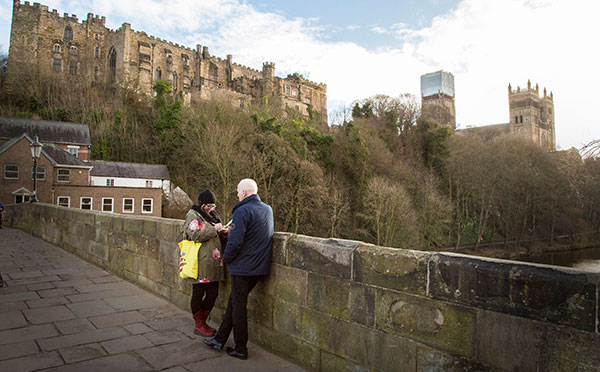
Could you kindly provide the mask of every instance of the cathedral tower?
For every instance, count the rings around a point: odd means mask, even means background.
[[[517,136],[530,139],[541,148],[548,151],[552,151],[556,150],[553,93],[547,94],[546,88],[543,89],[543,95],[540,97],[538,84],[533,89],[529,80],[526,88],[522,90],[519,86],[516,90],[512,90],[511,85],[508,85],[510,118],[510,132]]]

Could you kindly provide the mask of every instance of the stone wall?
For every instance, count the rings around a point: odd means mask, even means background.
[[[252,294],[249,303],[250,333],[252,340],[309,368],[320,371],[597,371],[600,364],[600,345],[598,305],[599,274],[570,269],[453,254],[393,249],[352,241],[316,238],[277,232],[274,244],[272,273]],[[31,233],[78,255],[171,301],[184,309],[188,308],[190,288],[175,275],[178,260],[176,240],[183,221],[158,218],[116,215],[71,209],[38,203],[7,206],[8,225]],[[221,315],[227,292],[223,287],[214,316]]]

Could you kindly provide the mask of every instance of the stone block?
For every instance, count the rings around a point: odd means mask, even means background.
[[[323,351],[319,354],[321,355],[320,362],[322,372],[323,371],[340,371],[363,372],[370,372],[373,370],[370,368],[359,364],[349,359],[340,357]]]
[[[81,345],[113,339],[128,336],[128,332],[119,327],[111,327],[113,328],[108,328],[83,332],[69,335],[47,338],[38,341],[40,348],[44,351],[48,351],[61,349],[74,346]]]
[[[592,332],[596,331],[597,312],[596,287],[600,274],[593,274],[573,269],[495,259],[489,259],[449,253],[437,254],[430,262],[430,292],[433,297],[484,309],[566,325]]]
[[[477,314],[477,360],[484,364],[502,370],[512,371],[516,370],[533,371],[537,370],[542,357],[541,350],[546,326],[542,323],[527,319],[489,311],[479,310]]]
[[[95,222],[97,227],[102,229],[106,231],[110,231],[117,232],[119,232],[114,229],[114,223],[115,219],[114,216],[102,213],[98,213],[95,217]]]
[[[22,311],[13,311],[9,312],[5,312],[0,315],[0,330],[4,330],[23,327],[27,326],[27,322],[23,316]]]
[[[25,327],[2,331],[0,331],[0,345],[25,341],[35,340],[44,338],[51,337],[58,335],[58,332],[55,327],[51,324],[45,324],[41,325],[37,325]]]
[[[162,270],[162,266],[159,261],[148,257],[144,257],[146,268],[146,274],[147,278],[156,282],[160,283],[163,279]]]
[[[108,261],[109,255],[109,249],[107,245],[98,243],[92,241],[92,242],[87,243],[90,251],[90,254],[98,258],[102,261]]]
[[[135,238],[134,242],[135,246],[134,252],[139,254],[156,260],[160,260],[160,250],[159,248],[160,244],[158,239],[140,236]]]
[[[54,324],[59,330],[63,335],[78,333],[93,330],[95,329],[93,324],[86,319],[74,319],[70,320],[56,322]]]
[[[108,354],[104,350],[99,344],[95,343],[96,344],[91,344],[73,347],[60,350],[58,351],[67,364],[75,363],[86,360],[95,359],[103,356]]]
[[[136,236],[141,236],[143,231],[143,220],[135,217],[130,216],[126,216],[123,220],[123,231],[129,234],[138,235]]]
[[[273,297],[252,292],[249,297],[247,306],[248,310],[248,317],[252,319],[262,325],[272,328],[273,326]]]
[[[181,240],[181,232],[183,228],[184,220],[166,219],[162,218],[157,225],[157,237],[161,240],[168,242],[175,243]]]
[[[105,328],[109,327],[126,325],[136,323],[142,322],[146,320],[145,316],[137,311],[127,311],[115,314],[111,314],[94,317],[89,318],[96,328]]]
[[[147,348],[153,346],[154,346],[149,340],[144,337],[140,335],[134,335],[113,340],[105,341],[100,343],[103,348],[110,354],[122,353],[139,349]]]
[[[37,345],[34,341],[23,341],[0,346],[0,360],[13,359],[29,355],[37,354],[39,352]]]
[[[366,244],[362,244],[354,253],[354,276],[356,281],[379,286],[400,291],[422,295],[426,295],[427,283],[427,263],[434,254],[427,252],[381,247]]]
[[[155,238],[157,234],[158,227],[157,226],[157,220],[155,219],[148,218],[143,220],[142,221],[142,235],[151,238]]]
[[[332,277],[309,273],[307,290],[308,300],[307,307],[311,309],[368,326],[374,326],[375,312],[375,288],[364,285],[337,279]]]
[[[170,287],[152,280],[144,276],[137,276],[137,283],[151,292],[164,298],[169,299],[171,290]]]
[[[477,372],[508,371],[526,371],[528,370],[519,368],[512,370],[506,369],[498,370],[482,365],[471,359],[459,358],[447,353],[445,353],[425,345],[419,344],[417,347],[417,363],[416,372],[461,372],[470,371]]]
[[[385,289],[379,289],[377,293],[376,308],[376,327],[380,330],[412,339],[447,351],[451,353],[470,358],[474,355],[475,345],[476,317],[474,311],[466,307],[456,306],[445,303]]]
[[[174,242],[163,240],[159,240],[159,259],[162,263],[167,264],[173,267],[173,268],[178,267],[179,264],[180,250],[179,246]]]
[[[67,307],[63,306],[52,306],[52,307],[24,310],[23,313],[27,319],[31,324],[41,324],[54,322],[58,321],[72,319],[76,317]]]
[[[541,350],[542,359],[538,370],[551,372],[574,371],[587,371],[600,372],[600,334],[596,333],[582,331],[562,326],[555,326],[553,327],[547,327]]]
[[[96,300],[92,301],[82,302],[65,305],[79,318],[88,318],[96,316],[116,313],[116,310],[111,307],[101,300]]]
[[[281,300],[302,305],[306,305],[307,289],[307,282],[308,274],[306,271],[275,264],[271,266],[271,272],[269,276],[264,279],[257,290],[257,292],[263,292],[268,295],[276,297]]]
[[[111,271],[120,275],[121,275],[126,271],[133,272],[133,261],[134,255],[127,251],[118,248],[114,248],[110,247],[109,250],[109,266]]]
[[[276,264],[285,265],[289,264],[287,259],[288,255],[287,242],[294,234],[283,232],[276,232],[273,237],[272,256],[272,262]]]
[[[347,279],[352,279],[352,263],[354,250],[363,244],[356,241],[333,239],[325,239],[299,235],[294,235],[288,239],[286,245],[289,263],[289,266],[326,275]]]
[[[265,327],[250,320],[249,325],[249,334],[253,342],[255,342],[267,348],[276,352],[290,357],[303,366],[316,371],[320,370],[320,357],[319,359],[320,350],[314,345],[290,334]]]
[[[151,365],[154,370],[162,370],[171,367],[191,363],[198,360],[203,360],[214,356],[216,352],[202,344],[202,340],[187,340],[138,350],[137,353]]]
[[[51,352],[49,353],[39,353],[19,358],[1,361],[0,362],[0,371],[35,371],[52,367],[60,366],[64,364],[58,352]]]
[[[133,272],[139,275],[141,275],[146,276],[147,270],[145,257],[144,257],[140,255],[133,255]]]

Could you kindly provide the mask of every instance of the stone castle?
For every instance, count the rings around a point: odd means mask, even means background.
[[[65,14],[61,17],[56,10],[50,10],[44,5],[14,0],[6,82],[10,82],[12,72],[17,70],[19,66],[34,65],[38,73],[79,78],[88,83],[101,82],[136,88],[141,93],[152,94],[154,84],[160,80],[171,83],[175,92],[180,92],[187,103],[197,100],[224,100],[235,106],[245,107],[252,102],[275,96],[282,106],[298,110],[302,114],[318,113],[325,127],[327,120],[327,106],[326,85],[309,81],[297,73],[289,75],[285,78],[275,77],[275,64],[265,61],[261,71],[234,63],[230,54],[224,59],[210,55],[207,46],[198,45],[193,49],[148,35],[144,32],[132,30],[130,24],[124,23],[116,31],[105,27],[105,18],[89,13],[86,19],[80,22],[76,15]]]

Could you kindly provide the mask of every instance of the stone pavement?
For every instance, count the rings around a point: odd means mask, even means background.
[[[19,230],[4,227],[0,232],[0,270],[6,285],[0,289],[0,371],[12,372],[29,371],[65,372],[70,371],[168,371],[173,372],[196,371],[280,371],[289,372],[306,370],[249,343],[249,360],[243,361],[230,357],[225,353],[212,350],[201,344],[201,338],[194,335],[191,315],[161,298],[151,294],[59,248]],[[234,346],[231,338],[227,345]]]

